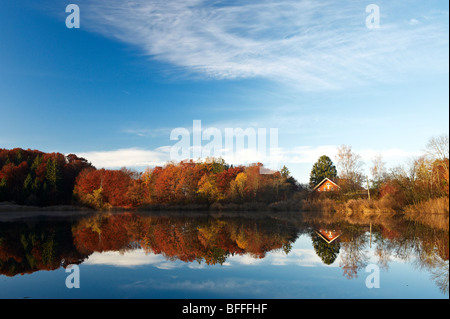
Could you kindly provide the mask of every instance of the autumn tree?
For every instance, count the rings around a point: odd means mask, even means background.
[[[231,167],[217,174],[216,175],[216,184],[219,192],[225,196],[226,197],[228,196],[230,188],[231,181],[233,181],[240,172],[241,174],[244,170],[244,166],[238,166],[236,167]]]
[[[186,161],[181,163],[177,168],[179,177],[179,180],[175,190],[176,194],[176,201],[180,203],[194,203],[198,199],[200,195],[199,190],[200,185],[202,185],[201,180],[206,176],[210,176],[214,170],[214,166],[210,166],[209,169],[205,169],[205,167],[198,163],[191,161]],[[213,183],[215,182],[211,180]]]
[[[215,181],[213,177],[213,176],[205,174],[200,180],[198,184],[198,191],[197,191],[201,198],[203,200],[207,203],[210,204],[216,201],[219,197],[220,196],[217,190],[216,182]]]
[[[126,207],[131,206],[132,202],[129,196],[129,191],[133,186],[133,179],[129,172],[125,170],[109,170],[103,169],[97,170],[89,168],[82,171],[77,178],[74,190],[74,192],[80,202],[96,208],[101,208],[115,206]]]
[[[231,181],[230,186],[230,193],[232,201],[239,202],[243,202],[246,195],[247,174],[244,172],[242,172],[237,175],[235,179]]]

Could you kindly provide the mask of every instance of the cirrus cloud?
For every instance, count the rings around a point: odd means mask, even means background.
[[[381,6],[381,27],[373,31],[364,26],[367,15],[365,9],[367,4],[359,1],[343,1],[337,2],[304,0],[300,1],[270,0],[253,2],[191,0],[183,1],[168,0],[162,1],[118,0],[82,1],[83,9],[83,23],[88,29],[137,47],[143,55],[172,66],[174,74],[189,73],[216,79],[263,78],[290,85],[303,90],[333,90],[358,86],[373,82],[387,82],[407,78],[409,73],[420,70],[435,71],[448,70],[448,23],[442,24],[442,15],[428,17],[427,23],[409,23],[418,19],[416,15],[407,19],[393,19],[399,8],[385,1]],[[404,11],[410,11],[412,6],[404,3]]]

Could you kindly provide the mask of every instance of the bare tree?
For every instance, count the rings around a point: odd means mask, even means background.
[[[444,161],[449,159],[449,138],[448,134],[444,134],[439,136],[430,138],[427,145],[426,149],[427,153],[431,158],[433,160],[439,160]]]
[[[361,156],[353,152],[352,151],[351,146],[341,145],[338,150],[336,157],[340,182],[343,188],[348,191],[354,191],[360,188],[364,180],[364,176],[362,170],[363,163],[361,159]]]
[[[444,134],[439,136],[430,138],[427,144],[426,149],[426,153],[430,163],[432,174],[432,183],[436,185],[435,190],[437,190],[438,195],[448,195],[449,179],[449,138],[448,134]]]
[[[374,188],[378,189],[381,185],[381,184],[387,177],[387,172],[385,167],[385,163],[381,154],[376,154],[372,160],[372,166],[370,169],[372,177],[373,185]]]

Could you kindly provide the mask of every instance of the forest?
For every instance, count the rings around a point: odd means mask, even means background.
[[[381,156],[375,156],[369,169],[371,178],[365,174],[363,168],[365,164],[350,146],[342,145],[337,149],[336,164],[326,155],[320,156],[311,169],[309,185],[301,184],[293,177],[286,166],[271,174],[260,174],[263,164],[259,163],[235,166],[228,164],[221,158],[208,158],[202,161],[187,160],[179,162],[168,162],[163,166],[149,167],[143,173],[126,168],[116,169],[97,169],[89,161],[74,154],[48,153],[27,149],[0,149],[0,202],[8,202],[19,205],[41,206],[66,205],[96,209],[124,208],[159,209],[204,209],[253,210],[284,210],[375,211],[394,211],[417,210],[424,212],[448,213],[449,181],[448,135],[430,138],[424,154],[411,160],[406,166],[400,165],[388,170]],[[335,181],[339,187],[335,191],[318,193],[313,188],[325,178]]]
[[[194,204],[208,206],[214,203],[236,203],[255,202],[270,203],[289,199],[300,187],[296,180],[290,176],[287,167],[273,174],[260,174],[261,163],[245,166],[234,166],[226,164],[223,159],[208,159],[202,162],[184,161],[177,163],[168,162],[165,166],[150,168],[142,173],[125,168],[119,169],[97,169],[85,159],[72,154],[66,156],[59,153],[46,153],[36,150],[12,149],[0,149],[0,202],[7,201],[22,205],[48,206],[53,205],[79,205],[99,209],[118,207],[127,208],[141,207],[145,205],[185,205]]]

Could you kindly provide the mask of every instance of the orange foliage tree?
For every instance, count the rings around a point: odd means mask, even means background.
[[[123,207],[132,206],[133,201],[130,195],[137,183],[133,178],[133,173],[125,169],[119,170],[94,169],[89,168],[82,171],[77,178],[74,189],[74,193],[77,197],[79,201],[87,205],[97,208],[101,208],[111,206],[118,206]]]

